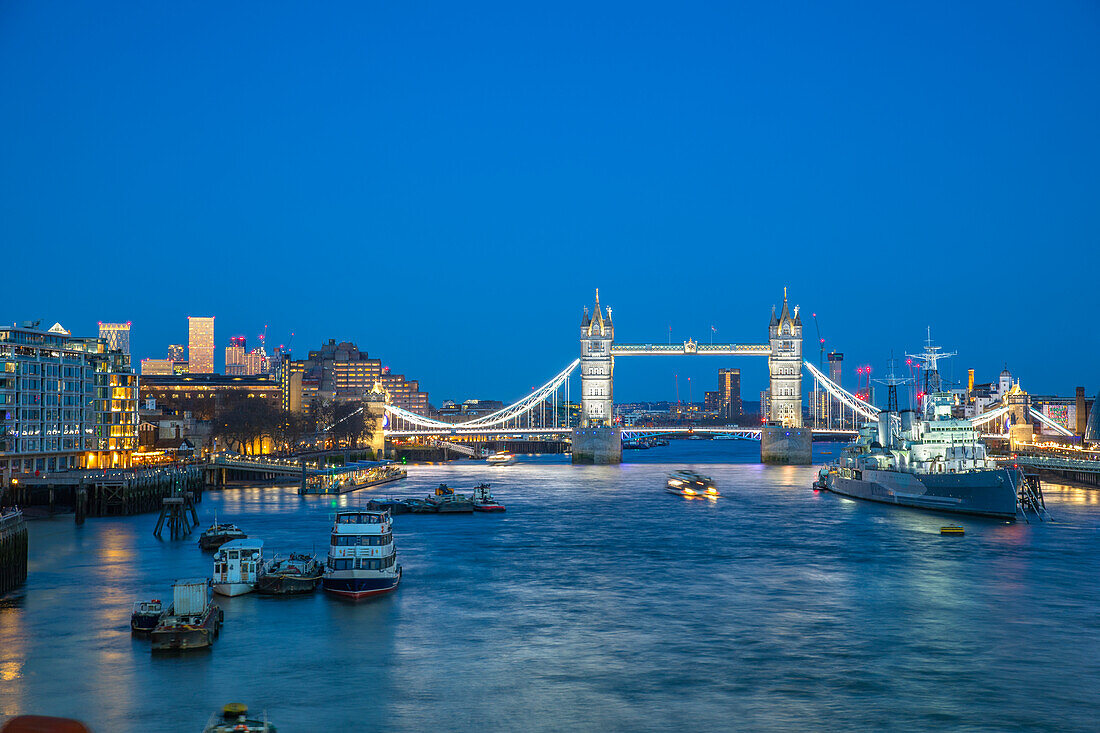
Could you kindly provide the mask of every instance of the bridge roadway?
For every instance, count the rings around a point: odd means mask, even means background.
[[[420,430],[384,430],[386,438],[399,437],[470,436],[496,436],[511,435],[559,437],[572,435],[572,429],[556,428],[458,428],[442,429],[425,428]],[[671,434],[676,433],[706,435],[728,434],[759,440],[761,428],[730,427],[678,427],[622,428],[623,434]],[[848,439],[854,438],[858,431],[851,430],[814,429],[813,434]]]

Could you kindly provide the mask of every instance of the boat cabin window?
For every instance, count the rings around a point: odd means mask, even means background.
[[[238,551],[233,550],[235,551],[229,551],[228,554],[228,558],[231,559],[238,559],[239,555]]]

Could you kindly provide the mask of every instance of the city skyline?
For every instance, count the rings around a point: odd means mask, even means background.
[[[618,314],[622,340],[708,339],[759,341],[784,285],[806,312],[818,312],[827,347],[880,371],[889,355],[919,346],[929,324],[937,341],[963,353],[951,364],[957,382],[971,366],[991,380],[1005,363],[1038,391],[1066,394],[1081,383],[1092,395],[1100,385],[1087,366],[1050,373],[1046,356],[1073,343],[1084,366],[1100,360],[1100,345],[1059,313],[1089,313],[1094,296],[1076,280],[1098,269],[1100,138],[1100,98],[1088,69],[1100,66],[1095,6],[1064,7],[1057,13],[989,4],[910,12],[902,8],[701,8],[670,18],[654,6],[487,14],[475,21],[447,5],[415,18],[401,9],[346,7],[322,17],[305,10],[270,15],[260,27],[245,8],[223,9],[216,29],[175,8],[51,9],[47,3],[10,9],[0,33],[1,94],[17,113],[0,117],[2,140],[0,198],[14,271],[31,270],[38,250],[58,251],[58,281],[75,282],[86,274],[80,252],[112,251],[111,277],[125,283],[105,306],[77,288],[40,288],[33,278],[16,279],[8,293],[4,322],[38,318],[89,333],[97,321],[133,322],[134,357],[161,357],[165,345],[185,340],[178,323],[190,313],[217,314],[219,334],[253,333],[271,323],[273,347],[295,331],[295,344],[352,339],[418,376],[438,397],[519,397],[575,357],[577,312],[599,286]],[[621,371],[616,389],[625,399],[668,398],[677,372],[711,386],[717,367],[741,367],[746,395],[764,384],[764,369],[744,359],[637,363]],[[483,337],[500,312],[512,322],[510,338]],[[253,68],[279,84],[248,84]]]

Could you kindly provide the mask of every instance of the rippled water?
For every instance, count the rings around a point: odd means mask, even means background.
[[[756,445],[737,442],[680,441],[667,448],[626,454],[634,463],[613,467],[575,467],[547,458],[500,468],[473,463],[411,467],[409,481],[338,499],[299,498],[293,488],[234,489],[205,494],[199,517],[236,522],[273,551],[325,550],[332,509],[376,495],[426,495],[440,480],[462,488],[487,479],[509,510],[504,515],[398,516],[393,530],[405,573],[401,588],[389,597],[355,604],[326,596],[220,599],[227,623],[213,650],[175,657],[152,657],[147,641],[129,637],[129,610],[136,598],[169,597],[172,578],[209,574],[210,560],[193,542],[161,542],[151,536],[155,515],[92,520],[78,529],[70,516],[31,523],[31,576],[25,589],[0,601],[0,714],[34,712],[81,717],[98,731],[200,731],[211,711],[232,700],[265,710],[282,731],[313,731],[348,721],[375,730],[794,730],[817,729],[1096,730],[1100,716],[1100,492],[1046,486],[1057,524],[1009,525],[860,503],[809,490],[813,469],[758,466]],[[692,464],[717,478],[723,499],[687,501],[660,491],[667,471]],[[939,536],[938,528],[951,520],[967,527],[964,538]]]

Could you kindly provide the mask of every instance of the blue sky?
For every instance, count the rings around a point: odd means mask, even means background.
[[[60,3],[11,1],[0,4],[0,226],[5,274],[0,322],[39,318],[87,333],[101,320],[131,320],[135,356],[156,356],[185,337],[186,315],[217,315],[217,343],[270,326],[269,344],[293,338],[298,354],[330,337],[351,341],[423,383],[433,399],[519,396],[575,358],[580,312],[597,286],[613,309],[620,341],[696,338],[762,342],[771,306],[789,285],[793,301],[818,314],[827,345],[879,370],[889,353],[919,347],[926,325],[953,351],[956,378],[973,366],[988,381],[1006,364],[1037,394],[1099,388],[1100,331],[1095,323],[1100,228],[1100,6],[1093,2],[987,3],[523,4]],[[747,399],[765,384],[764,361],[682,357],[618,362],[616,399],[672,398],[675,372],[699,400],[721,366],[742,366]]]

